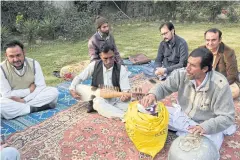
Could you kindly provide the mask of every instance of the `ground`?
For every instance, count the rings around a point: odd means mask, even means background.
[[[46,81],[48,85],[55,86],[61,82],[62,80],[51,75],[54,70],[60,70],[63,66],[76,63],[80,61],[88,59],[88,53],[87,42],[90,37],[86,37],[86,40],[72,43],[68,41],[61,42],[57,41],[51,42],[42,42],[42,44],[33,46],[26,49],[28,56],[35,59],[40,62],[45,76]],[[162,39],[160,35],[159,29],[160,22],[150,22],[146,23],[136,22],[134,23],[124,23],[116,25],[112,24],[112,32],[115,38],[116,43],[122,57],[127,57],[134,54],[139,53],[143,53],[149,57],[149,58],[154,59],[156,56],[159,43]],[[232,48],[234,49],[237,56],[239,69],[240,69],[240,46],[239,44],[240,34],[238,34],[240,26],[240,23],[234,24],[228,24],[198,23],[196,24],[175,24],[176,35],[177,34],[182,37],[187,41],[189,48],[189,52],[199,46],[204,44],[204,34],[205,30],[215,27],[220,29],[223,33],[223,41]]]

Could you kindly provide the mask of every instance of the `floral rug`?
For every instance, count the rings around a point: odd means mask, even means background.
[[[33,126],[21,132],[16,133],[9,137],[7,141],[10,145],[15,147],[20,150],[22,160],[29,160],[33,159],[44,160],[55,160],[59,159],[63,160],[100,159],[121,159],[126,160],[147,159],[147,160],[152,158],[147,155],[138,152],[128,137],[123,123],[117,120],[104,118],[96,113],[90,114],[86,114],[86,103],[81,102],[65,110],[58,113],[54,116],[35,126]],[[239,102],[235,101],[236,111],[237,115],[236,116],[237,132],[231,136],[226,136],[220,152],[222,160],[235,160],[240,159],[240,106]],[[168,150],[172,142],[177,137],[173,132],[169,132],[166,143],[163,149],[156,155],[155,160],[159,160],[166,159]],[[176,93],[163,100],[166,105],[171,105],[171,103],[175,101]]]
[[[86,103],[80,102],[57,113],[52,117],[34,126],[28,128],[20,132],[18,132],[10,136],[7,141],[9,145],[15,147],[20,151],[22,160],[85,160],[89,159],[93,160],[102,159],[107,160],[105,159],[113,160],[117,159],[122,160],[129,160],[144,159],[148,160],[153,159],[149,156],[138,152],[126,133],[124,123],[118,120],[105,118],[96,113],[90,114],[86,113]],[[220,152],[221,156],[221,160],[240,160],[240,104],[239,100],[235,100],[236,116],[235,118],[237,126],[237,130],[235,134],[231,136],[226,136]],[[143,74],[139,74],[129,79],[133,87],[142,87],[144,93],[155,84],[149,82]],[[167,154],[172,141],[177,137],[173,132],[169,132],[167,140],[164,147],[156,156],[153,160],[163,160],[167,159]],[[177,94],[175,93],[162,100],[166,106],[172,106],[172,103],[176,103]]]
[[[49,118],[53,116],[57,113],[75,104],[76,104],[76,100],[72,98],[70,94],[68,89],[71,83],[71,81],[66,81],[62,83],[61,83],[56,86],[59,92],[57,106],[56,108],[47,110],[41,112],[37,112],[18,117],[11,120],[9,120],[1,119],[1,135],[3,135],[7,137],[13,133],[18,132],[16,131],[21,131],[29,127],[40,123]],[[133,77],[132,78],[131,84],[140,82],[140,78],[142,80],[147,77],[143,75],[143,67],[146,67],[150,65],[154,65],[152,61],[151,64],[137,65],[132,65],[132,63],[128,60],[124,60],[124,62],[128,64],[129,77]],[[73,76],[78,72],[82,71],[88,63],[86,62],[88,61],[84,61],[68,66],[66,66],[61,69],[60,76],[62,77],[66,77],[63,79],[71,79],[71,76]],[[83,84],[90,85],[91,83],[91,79],[88,79],[83,82]],[[138,81],[135,81],[137,77]],[[67,74],[64,76],[62,75]]]
[[[16,133],[9,137],[8,142],[10,146],[14,146],[20,151],[22,160],[29,160],[33,159],[44,160],[52,160],[59,159],[66,160],[73,159],[71,160],[84,159],[151,159],[151,157],[138,152],[128,137],[125,131],[124,123],[118,120],[104,118],[96,113],[94,114],[87,114],[85,107],[86,103],[80,103],[73,106],[64,111],[60,112],[51,118],[35,126],[29,128],[22,132]],[[170,133],[168,143],[173,139],[174,135]],[[166,156],[166,151],[163,150],[161,156]]]

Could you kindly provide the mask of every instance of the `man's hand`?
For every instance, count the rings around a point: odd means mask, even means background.
[[[198,126],[192,126],[188,127],[189,134],[190,133],[195,135],[198,134],[202,135],[206,133],[206,132],[202,127],[197,125]]]
[[[34,90],[35,90],[36,86],[33,82],[29,87],[30,91],[31,94]]]
[[[146,108],[147,107],[154,103],[156,100],[156,96],[154,94],[150,94],[144,97],[143,98],[143,99],[139,101],[140,104]]]
[[[13,96],[9,99],[13,99],[11,100],[22,103],[25,103],[25,100],[23,98],[15,97],[17,96]]]
[[[162,68],[156,68],[155,75],[160,75],[161,76],[165,74],[165,70],[167,69],[160,67]]]
[[[120,100],[123,102],[129,101],[131,98],[131,96],[128,96],[124,94],[120,97]]]
[[[70,90],[70,94],[71,94],[73,98],[80,100],[81,98],[80,94],[79,96],[78,93],[74,90]]]

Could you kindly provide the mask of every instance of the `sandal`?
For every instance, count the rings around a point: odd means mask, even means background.
[[[52,75],[58,78],[62,78],[60,76],[60,71],[53,71]]]

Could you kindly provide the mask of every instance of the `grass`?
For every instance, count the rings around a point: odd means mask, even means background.
[[[41,65],[46,81],[48,85],[55,86],[61,82],[62,80],[51,75],[54,70],[60,70],[64,66],[76,63],[85,60],[89,59],[88,55],[88,51],[87,44],[88,40],[85,40],[74,43],[66,42],[48,42],[43,44],[30,47],[27,48],[27,56],[36,59]],[[133,55],[137,53],[143,53],[152,59],[155,59],[160,41],[162,40],[159,30],[158,30],[160,23],[155,22],[149,23],[127,23],[119,25],[112,25],[113,29],[112,31],[115,38],[116,44],[120,52],[121,56],[126,58],[130,55]],[[223,42],[229,46],[234,49],[237,56],[238,64],[239,69],[240,67],[240,47],[239,42],[240,38],[240,34],[238,34],[240,26],[240,23],[236,24],[227,24],[199,23],[197,24],[175,24],[176,34],[182,37],[187,41],[189,48],[189,52],[198,47],[204,44],[204,38],[203,34],[207,29],[215,27],[220,29],[223,33]]]

